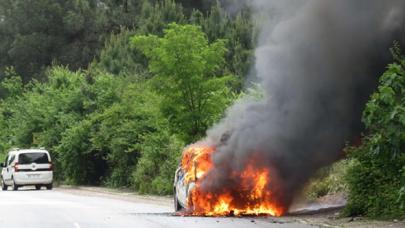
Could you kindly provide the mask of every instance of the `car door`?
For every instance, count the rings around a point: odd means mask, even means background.
[[[184,180],[185,176],[184,172],[180,167],[177,171],[176,176],[177,177],[176,182],[176,193],[178,200],[182,206],[186,206],[187,198],[187,185]]]
[[[10,184],[12,175],[13,168],[12,166],[13,162],[15,159],[15,155],[11,155],[10,157],[9,155],[9,158],[7,162],[7,165],[5,169],[5,174],[3,176],[4,179],[7,184]]]

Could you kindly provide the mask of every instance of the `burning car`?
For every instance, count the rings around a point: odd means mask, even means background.
[[[211,160],[210,155],[214,152],[214,148],[212,147],[201,145],[192,145],[185,149],[181,162],[178,168],[175,173],[174,184],[174,207],[176,212],[180,211],[183,209],[188,209],[192,204],[190,197],[198,179],[202,177],[211,167]]]
[[[280,216],[286,212],[287,208],[283,206],[276,200],[271,183],[271,173],[269,168],[257,166],[257,158],[253,157],[237,173],[235,170],[226,175],[217,175],[212,158],[215,153],[217,153],[216,147],[205,143],[198,143],[187,147],[184,151],[180,165],[175,174],[174,187],[174,205],[176,213],[180,211],[185,215],[208,216],[223,216],[232,215],[236,216],[249,215],[263,215]]]
[[[211,145],[207,143],[197,143],[189,146],[183,151],[183,155],[179,167],[175,172],[174,185],[173,194],[174,192],[174,208],[176,212],[180,211],[183,209],[189,209],[193,203],[191,197],[193,191],[199,178],[202,178],[209,170],[213,168],[211,157],[215,150],[216,150],[216,146]],[[222,135],[220,140],[219,145],[225,145],[231,135],[231,131],[227,131]]]

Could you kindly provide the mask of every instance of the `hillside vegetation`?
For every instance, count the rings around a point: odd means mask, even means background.
[[[104,1],[100,4],[93,0],[69,1],[36,1],[33,5],[26,1],[8,1],[0,0],[0,15],[5,15],[5,20],[0,23],[1,53],[8,53],[0,56],[1,95],[0,108],[0,145],[3,156],[9,148],[46,147],[54,157],[57,180],[71,184],[90,185],[101,184],[113,187],[128,187],[144,193],[171,194],[173,174],[184,146],[204,136],[206,130],[217,121],[242,87],[243,80],[249,69],[253,51],[253,25],[247,10],[231,15],[227,14],[220,4],[214,1],[208,4],[181,4],[171,0],[159,1]],[[34,20],[26,20],[27,13],[32,13]]]
[[[74,1],[50,0],[0,0],[0,152],[2,160],[9,148],[46,147],[53,155],[57,182],[79,185],[100,185],[129,188],[142,193],[171,194],[173,177],[183,147],[204,137],[206,130],[223,116],[226,109],[238,97],[244,96],[243,85],[252,65],[256,34],[255,23],[248,8],[229,15],[218,1],[126,0],[121,1],[103,0],[78,0]],[[393,49],[394,61],[380,79],[379,87],[371,97],[364,112],[363,121],[365,129],[361,146],[346,148],[348,159],[329,169],[321,171],[327,173],[316,183],[311,184],[311,198],[339,191],[349,191],[348,215],[365,215],[382,218],[405,216],[405,61],[396,45]]]

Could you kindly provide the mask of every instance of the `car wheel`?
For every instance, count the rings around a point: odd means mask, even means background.
[[[53,184],[52,183],[48,185],[46,185],[46,189],[48,190],[52,190],[53,188]]]
[[[38,190],[42,189],[41,188],[41,185],[35,185],[35,189]]]
[[[11,186],[13,191],[17,191],[19,187],[20,186],[16,185],[14,180],[14,178]]]
[[[3,178],[2,177],[1,183],[1,187],[3,191],[5,191],[9,188],[8,187],[4,182]]]
[[[176,192],[174,189],[174,206],[175,212],[178,212],[182,210],[183,208],[179,202],[178,201]]]

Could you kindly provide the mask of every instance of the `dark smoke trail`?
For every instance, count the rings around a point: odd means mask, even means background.
[[[395,39],[403,43],[405,36],[405,0],[342,0],[336,1],[314,0],[290,1],[254,0],[249,2],[258,14],[273,12],[276,16],[263,23],[256,52],[255,70],[266,96],[264,101],[246,101],[238,103],[229,109],[227,116],[223,121],[208,132],[208,139],[219,145],[214,158],[215,168],[201,185],[204,192],[219,192],[224,188],[238,188],[237,183],[229,178],[231,173],[242,169],[250,158],[256,158],[255,164],[259,167],[270,167],[273,182],[267,187],[272,188],[276,202],[287,207],[291,204],[294,196],[319,168],[329,165],[342,157],[342,149],[345,143],[361,132],[361,113],[370,94],[375,87],[378,76],[384,71],[384,67],[390,60],[389,48]],[[220,142],[224,135],[229,138]]]

